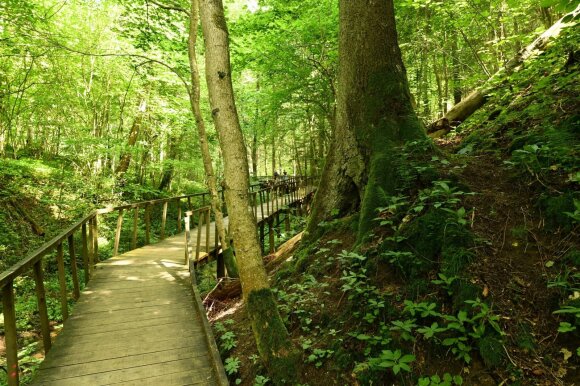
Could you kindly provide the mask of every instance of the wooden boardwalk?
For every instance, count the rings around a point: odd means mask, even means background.
[[[88,385],[228,385],[204,312],[195,290],[190,283],[188,267],[183,265],[184,247],[184,235],[177,235],[156,244],[137,249],[98,264],[93,278],[83,292],[73,312],[36,375],[33,385],[77,386]]]
[[[90,385],[227,385],[228,383],[215,342],[196,288],[192,283],[188,266],[184,264],[185,238],[182,233],[155,244],[136,249],[97,264],[93,276],[74,307],[73,311],[36,374],[33,385],[75,386]],[[253,208],[257,222],[262,222],[289,203],[288,197],[279,197],[276,203]],[[206,237],[207,226],[202,226],[200,260],[215,250],[215,226],[212,222],[209,227],[210,235]],[[304,189],[300,197],[304,197],[312,189]],[[191,233],[198,233],[195,227]]]

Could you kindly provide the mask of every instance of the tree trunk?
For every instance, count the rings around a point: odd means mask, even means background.
[[[462,98],[462,94],[460,77],[460,73],[458,53],[458,40],[456,31],[454,30],[452,33],[451,51],[452,65],[452,77],[453,91],[454,105],[460,102]]]
[[[128,170],[130,165],[131,157],[131,148],[136,144],[142,125],[143,116],[146,110],[146,102],[143,98],[139,106],[139,109],[137,115],[134,119],[133,124],[131,128],[127,142],[127,145],[130,149],[121,155],[120,160],[115,172],[121,178]]]
[[[205,123],[200,107],[200,82],[199,71],[196,54],[196,48],[197,34],[199,22],[199,0],[191,0],[190,24],[189,29],[188,46],[188,50],[191,78],[190,105],[195,118],[206,179],[206,183],[210,193],[211,206],[214,213],[216,227],[221,246],[223,252],[224,260],[229,276],[237,278],[239,275],[233,252],[226,234],[223,218],[222,207],[222,203],[218,191],[217,179],[214,170],[209,147]]]
[[[257,178],[258,174],[258,143],[257,130],[254,130],[252,141],[251,155],[252,161],[252,173],[254,178]]]
[[[228,33],[222,0],[200,0],[202,28],[205,39],[206,76],[213,118],[217,131],[224,161],[225,193],[230,219],[230,230],[235,242],[240,278],[244,297],[260,356],[275,383],[292,382],[296,375],[295,367],[299,356],[290,342],[288,333],[278,311],[274,296],[269,287],[268,278],[263,264],[254,215],[249,209],[250,201],[248,192],[249,184],[249,174],[247,153],[234,100],[229,53]]]
[[[429,132],[432,133],[444,134],[450,130],[452,126],[456,126],[467,119],[476,111],[486,103],[486,95],[493,90],[493,83],[491,80],[507,71],[512,72],[517,71],[519,66],[535,54],[545,51],[551,39],[555,38],[560,34],[563,29],[576,24],[572,21],[580,12],[580,4],[576,9],[566,15],[521,51],[479,88],[475,90],[467,97],[451,108],[444,117],[432,123],[429,127]],[[568,23],[563,21],[567,19]]]
[[[378,206],[382,204],[381,196],[394,194],[397,187],[397,173],[392,163],[398,159],[397,148],[406,141],[423,138],[424,130],[413,109],[405,69],[398,44],[395,23],[393,0],[383,0],[371,2],[340,0],[339,71],[337,102],[337,123],[336,130],[314,202],[308,229],[309,236],[315,234],[318,223],[330,217],[337,211],[340,216],[360,208],[360,216],[357,239],[361,242],[371,228]]]

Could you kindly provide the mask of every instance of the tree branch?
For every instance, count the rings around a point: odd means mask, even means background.
[[[147,0],[146,2],[154,5],[160,8],[167,10],[175,11],[184,13],[189,16],[190,16],[190,12],[187,10],[179,6],[175,5],[171,5],[159,3],[158,1],[152,0]]]

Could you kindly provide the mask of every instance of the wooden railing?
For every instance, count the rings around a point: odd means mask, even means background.
[[[64,243],[67,247],[73,286],[72,299],[77,300],[80,295],[80,280],[77,265],[77,245],[75,241],[75,235],[80,232],[80,244],[84,284],[88,283],[99,260],[99,231],[98,226],[102,216],[116,213],[117,217],[112,255],[118,255],[121,241],[121,231],[125,212],[133,210],[133,220],[130,246],[131,250],[137,248],[137,237],[139,225],[140,212],[143,211],[145,226],[145,244],[151,243],[151,214],[154,206],[161,205],[160,239],[165,239],[169,205],[175,205],[177,209],[176,224],[177,233],[182,231],[183,210],[182,203],[186,201],[188,210],[185,211],[186,229],[190,226],[189,219],[198,216],[198,228],[196,254],[196,262],[199,257],[201,230],[202,226],[206,225],[206,247],[209,254],[209,228],[211,220],[211,213],[209,203],[209,192],[194,194],[146,201],[95,210],[37,249],[15,265],[0,274],[0,290],[3,308],[8,382],[8,386],[17,386],[19,381],[18,353],[14,281],[19,277],[32,276],[34,280],[41,334],[45,353],[51,349],[50,325],[44,283],[45,266],[48,255],[56,251],[56,265],[58,277],[60,306],[63,320],[67,319],[69,314],[68,307],[69,294],[67,288],[67,274],[65,264]],[[296,200],[298,189],[314,182],[311,177],[293,177],[273,183],[251,184],[250,191],[254,208],[258,205],[270,207],[273,197],[280,197],[283,186]],[[192,199],[200,200],[202,206],[195,210],[192,206]],[[217,250],[217,231],[216,233],[215,250]]]

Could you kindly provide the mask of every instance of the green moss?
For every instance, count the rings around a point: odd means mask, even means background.
[[[224,263],[226,267],[229,277],[236,278],[240,277],[239,276],[237,265],[233,250],[232,248],[229,248],[223,251]]]
[[[260,356],[270,376],[275,384],[293,384],[297,376],[297,366],[300,355],[299,351],[293,346],[279,313],[272,291],[268,287],[250,292],[247,301],[247,308]]]
[[[294,257],[296,260],[294,267],[294,272],[301,273],[306,272],[309,266],[309,264],[315,253],[316,249],[316,244],[307,244],[299,248],[294,255]]]
[[[478,340],[478,347],[481,358],[482,357],[483,361],[488,368],[495,368],[500,366],[503,364],[505,355],[503,347],[503,343],[494,335],[487,335]]]

